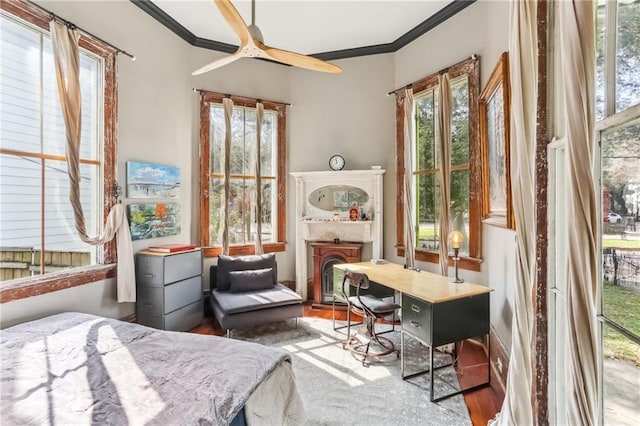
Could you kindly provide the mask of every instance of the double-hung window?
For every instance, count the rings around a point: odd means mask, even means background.
[[[225,208],[228,216],[229,254],[253,254],[257,235],[257,222],[261,222],[261,234],[264,251],[283,251],[285,236],[285,210],[286,118],[285,104],[263,101],[264,110],[261,130],[260,155],[262,209],[259,214],[256,204],[256,193],[255,158],[257,138],[256,117],[256,101],[233,96],[233,111],[230,118],[231,130],[230,169],[227,176],[224,165],[226,128],[223,101],[225,95],[205,91],[201,95],[201,222],[201,242],[207,256],[215,256],[221,253]],[[230,190],[229,198],[225,204],[224,189],[225,181],[229,182]]]
[[[449,229],[461,231],[465,237],[460,252],[462,259],[460,263],[461,267],[479,271],[480,263],[480,169],[478,125],[479,75],[477,58],[471,58],[449,68],[452,106],[450,156],[451,160],[449,220]],[[434,74],[412,84],[414,122],[412,171],[415,218],[414,222],[416,259],[437,263],[439,256],[440,222],[440,184],[439,175],[441,170],[440,157],[440,129],[438,125],[438,116],[440,108],[438,101],[438,75]],[[401,125],[404,115],[401,102],[397,102],[397,121],[399,125],[397,133],[397,146],[399,170],[404,170],[403,155],[404,131]],[[397,242],[399,256],[404,255],[402,230],[404,225],[403,203],[398,199],[397,219],[398,223]],[[402,176],[398,175],[398,187],[402,187]]]
[[[13,280],[10,287],[26,282],[36,285],[47,281],[49,289],[56,289],[56,271],[74,272],[73,280],[65,275],[63,287],[103,278],[95,269],[83,279],[81,267],[113,262],[109,248],[94,248],[82,242],[76,232],[72,208],[69,202],[69,186],[65,153],[65,128],[59,100],[51,41],[48,29],[49,17],[27,2],[2,2],[0,21],[0,244],[0,281],[22,279],[17,283]],[[111,205],[109,194],[114,174],[115,131],[113,116],[115,112],[115,52],[100,42],[82,35],[81,39],[80,76],[82,103],[82,127],[80,152],[81,198],[89,235],[97,234]],[[47,273],[47,278],[33,279]]]
[[[595,186],[600,189],[600,242],[601,250],[598,317],[600,326],[602,378],[600,382],[602,399],[601,411],[603,424],[636,424],[640,412],[637,386],[640,381],[640,74],[640,0],[599,0],[597,4],[596,101],[596,136],[599,142],[600,163],[594,175],[601,177]]]

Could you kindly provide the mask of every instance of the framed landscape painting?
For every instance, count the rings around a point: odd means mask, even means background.
[[[176,167],[141,162],[127,161],[127,196],[130,198],[143,198],[178,199],[180,194],[180,169]]]
[[[131,204],[127,205],[129,222],[132,240],[138,240],[162,237],[180,234],[180,209],[178,203],[149,203],[147,204]]]
[[[482,168],[483,218],[486,223],[497,226],[513,229],[515,228],[512,207],[510,173],[510,124],[509,120],[510,112],[509,63],[508,53],[504,51],[500,59],[480,97],[480,128]]]

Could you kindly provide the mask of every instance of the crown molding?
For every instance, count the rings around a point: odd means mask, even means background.
[[[326,52],[311,54],[310,56],[327,61],[379,54],[396,52],[410,43],[455,15],[478,0],[453,0],[445,7],[401,36],[393,42]],[[188,43],[194,46],[227,53],[234,53],[239,46],[198,37],[192,33],[157,6],[150,0],[129,0],[134,4]]]

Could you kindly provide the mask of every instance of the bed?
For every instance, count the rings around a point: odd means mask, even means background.
[[[1,425],[24,424],[74,425],[90,424],[135,425],[149,424],[170,425],[220,425],[255,424],[293,425],[304,423],[304,410],[296,388],[289,355],[281,349],[220,337],[157,330],[136,324],[79,313],[63,313],[0,330],[1,384],[0,421]]]

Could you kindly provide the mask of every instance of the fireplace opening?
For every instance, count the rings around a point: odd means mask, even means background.
[[[337,264],[346,263],[346,259],[341,256],[330,256],[324,259],[322,266],[322,298],[321,302],[325,304],[331,303],[333,298],[334,285],[339,286],[342,284],[340,283],[333,283],[333,265]]]
[[[341,283],[333,283],[333,265],[337,264],[359,262],[361,258],[362,243],[341,243],[319,242],[311,244],[313,248],[314,267],[313,290],[313,301],[318,304],[331,304],[333,299],[334,285],[341,285]]]

